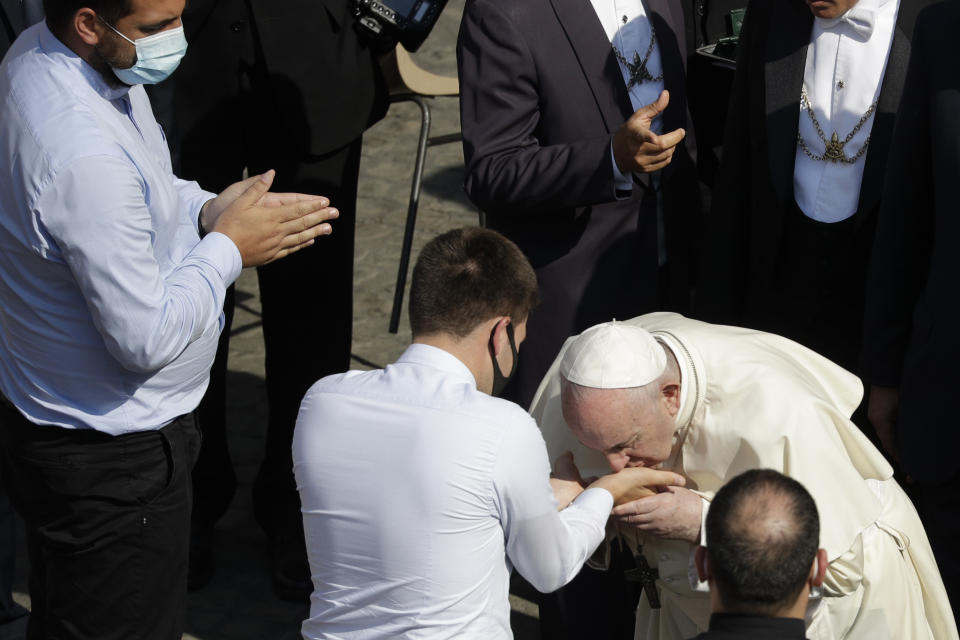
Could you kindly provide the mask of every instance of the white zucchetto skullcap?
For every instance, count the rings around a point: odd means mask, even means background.
[[[560,363],[560,374],[569,381],[582,386],[601,389],[631,388],[644,386],[658,379],[664,372],[667,363],[665,351],[649,332],[639,327],[614,321],[589,328],[571,341]]]

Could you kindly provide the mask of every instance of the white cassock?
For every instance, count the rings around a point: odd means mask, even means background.
[[[689,487],[708,501],[726,481],[751,468],[775,469],[801,482],[816,500],[821,522],[820,546],[826,549],[829,560],[822,598],[812,598],[807,613],[807,637],[811,640],[841,639],[886,640],[957,639],[957,629],[932,552],[915,509],[896,481],[886,460],[849,419],[863,397],[860,379],[810,350],[779,336],[747,329],[703,323],[672,313],[652,313],[624,322],[642,327],[673,350],[681,370],[681,401],[673,452],[663,466],[686,476]],[[637,612],[636,639],[682,640],[707,629],[711,609],[708,594],[691,586],[688,578],[692,545],[648,536],[641,538],[643,556],[660,571],[657,582],[662,608],[651,611],[646,597],[641,597]],[[559,366],[569,339],[541,383],[530,412],[538,420],[552,460],[571,449],[584,476],[610,472],[604,456],[581,445],[566,426],[561,413]]]

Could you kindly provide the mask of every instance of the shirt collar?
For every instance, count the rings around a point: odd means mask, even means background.
[[[44,23],[40,26],[39,44],[42,51],[51,58],[56,58],[63,64],[78,69],[88,84],[95,92],[108,101],[112,101],[127,95],[130,89],[126,84],[119,87],[113,87],[108,84],[100,73],[57,38]]]
[[[796,618],[753,616],[738,614],[712,613],[710,620],[709,628],[711,632],[734,632],[745,636],[760,638],[777,638],[783,640],[794,638],[799,639],[805,638],[805,625],[804,620]]]
[[[869,40],[873,33],[876,24],[877,16],[892,0],[859,0],[855,5],[839,17],[831,19],[816,18],[820,22],[825,31],[837,31],[845,28],[850,30],[860,38],[864,40]]]
[[[438,369],[452,376],[460,378],[476,387],[477,385],[474,375],[466,365],[454,355],[440,348],[420,343],[412,343],[397,360],[397,364],[406,363],[423,365]]]

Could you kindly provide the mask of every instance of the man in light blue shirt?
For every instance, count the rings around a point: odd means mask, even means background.
[[[172,175],[168,149],[141,83],[158,81],[174,70],[186,48],[180,17],[185,0],[102,0],[83,4],[69,0],[47,0],[47,21],[27,29],[15,42],[0,68],[0,259],[0,457],[11,497],[27,523],[32,568],[30,637],[85,638],[181,637],[190,504],[189,473],[199,442],[191,414],[204,392],[222,324],[221,311],[225,290],[244,266],[263,264],[309,245],[332,228],[325,222],[337,215],[324,197],[268,193],[273,171],[236,184],[217,195]]]

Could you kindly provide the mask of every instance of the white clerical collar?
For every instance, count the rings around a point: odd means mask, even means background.
[[[672,353],[678,364],[681,379],[680,390],[680,406],[675,421],[678,433],[689,424],[693,414],[693,407],[695,403],[693,398],[695,379],[689,360],[685,355],[686,350],[670,333],[655,332],[651,334],[659,341],[663,342]]]
[[[825,31],[835,32],[847,29],[864,41],[869,40],[873,33],[877,20],[877,14],[890,0],[859,0],[856,4],[839,17],[828,19],[819,17],[815,19]]]

